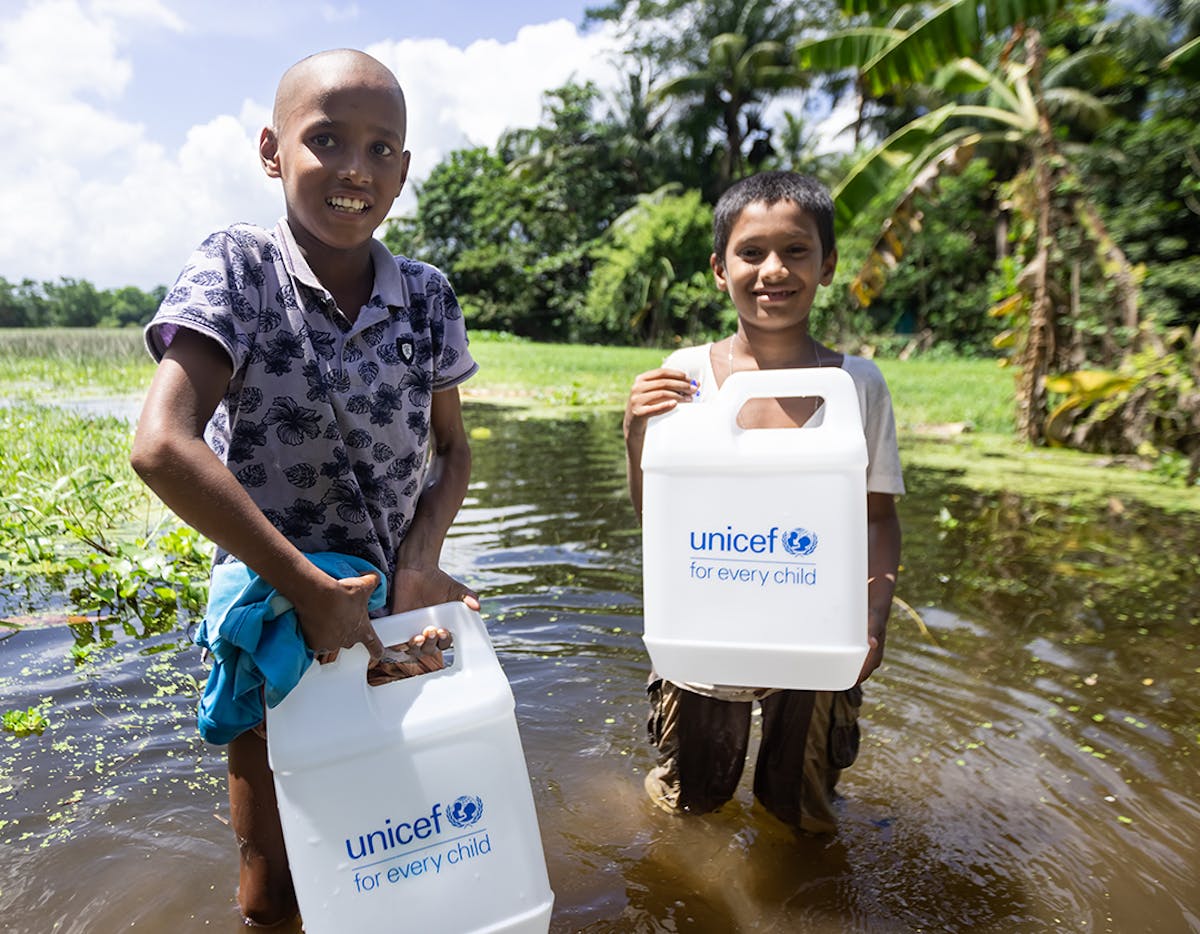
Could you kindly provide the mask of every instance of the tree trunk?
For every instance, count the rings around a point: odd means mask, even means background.
[[[1019,437],[1036,445],[1044,440],[1044,420],[1046,405],[1045,380],[1054,351],[1056,312],[1049,286],[1050,252],[1052,248],[1053,175],[1052,162],[1055,146],[1041,87],[1041,68],[1044,55],[1039,32],[1028,28],[1025,34],[1030,86],[1037,105],[1038,115],[1036,136],[1031,146],[1037,217],[1037,246],[1034,259],[1030,265],[1034,267],[1033,294],[1026,342],[1021,361],[1021,370],[1017,391],[1017,425]]]
[[[740,109],[736,102],[731,99],[725,106],[724,118],[727,152],[726,177],[723,181],[722,191],[727,188],[729,184],[742,176],[743,166],[743,158],[742,147],[743,137],[740,124]]]

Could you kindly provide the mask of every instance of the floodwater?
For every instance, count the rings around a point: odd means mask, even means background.
[[[466,418],[476,432],[473,488],[445,550],[445,565],[480,589],[487,623],[514,691],[555,901],[553,932],[1135,932],[1200,932],[1200,520],[1152,513],[1116,503],[1100,515],[1013,496],[973,494],[945,475],[910,469],[901,511],[906,534],[900,596],[925,625],[901,608],[893,615],[885,664],[867,684],[860,761],[843,775],[840,830],[832,836],[797,838],[752,802],[748,773],[735,800],[714,816],[680,819],[654,809],[641,790],[652,756],[644,737],[646,659],[640,639],[640,540],[625,494],[618,416],[610,412],[547,421],[471,403]],[[240,931],[233,901],[237,859],[227,819],[222,751],[201,742],[194,726],[195,690],[206,672],[181,633],[141,638],[115,625],[107,632],[117,643],[76,664],[70,647],[91,637],[61,625],[0,635],[0,711],[44,704],[50,727],[41,735],[0,734],[0,927],[11,932]],[[9,586],[0,588],[0,617],[68,608],[59,599]]]

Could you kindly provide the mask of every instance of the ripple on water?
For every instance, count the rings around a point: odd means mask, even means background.
[[[753,802],[749,767],[733,801],[716,814],[683,820],[656,810],[641,788],[653,756],[645,740],[647,662],[641,643],[640,541],[625,497],[619,413],[547,424],[468,405],[468,422],[491,428],[491,441],[476,446],[471,496],[444,550],[445,566],[480,590],[489,629],[513,691],[556,902],[553,932],[898,932],[1199,931],[1200,717],[1194,576],[1170,554],[1200,550],[1200,533],[1177,520],[1154,517],[1154,594],[1126,600],[1095,574],[1068,575],[1057,569],[1069,536],[1074,556],[1088,551],[1084,536],[1133,562],[1140,528],[1126,512],[1111,548],[1096,516],[1077,523],[1052,504],[1039,504],[1037,525],[1021,524],[1034,506],[946,490],[945,477],[914,473],[904,502],[905,562],[900,594],[928,624],[928,639],[904,612],[894,615],[884,667],[867,683],[860,760],[842,776],[841,826],[834,836],[797,838]],[[63,628],[19,633],[0,641],[0,703],[5,711],[49,702],[50,727],[42,737],[0,736],[0,833],[6,868],[0,910],[13,931],[242,930],[232,907],[237,861],[227,821],[222,752],[200,742],[194,726],[195,679],[204,676],[194,652],[146,654],[178,635],[136,641],[116,630],[116,642],[79,667],[67,659],[73,635]],[[937,518],[949,496],[957,525],[951,528]],[[6,591],[2,608],[16,612],[23,600]]]

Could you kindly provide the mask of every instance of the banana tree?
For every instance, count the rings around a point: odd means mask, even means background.
[[[1094,49],[1056,65],[1057,74],[1045,74],[1045,52],[1039,31],[1025,25],[1025,19],[1056,12],[1059,0],[1021,0],[981,4],[952,0],[925,14],[915,4],[881,0],[846,0],[846,10],[890,16],[884,24],[852,29],[798,45],[795,55],[799,69],[855,70],[862,93],[875,95],[920,82],[938,91],[948,102],[902,126],[855,163],[833,190],[841,224],[877,224],[879,234],[851,285],[852,296],[864,306],[880,294],[888,273],[903,255],[908,239],[921,229],[920,199],[934,194],[940,176],[958,172],[981,152],[996,151],[995,143],[1018,149],[1024,158],[1022,202],[1034,226],[1031,254],[1017,281],[1019,290],[996,311],[1009,314],[1022,325],[1008,335],[1019,371],[1017,424],[1022,437],[1035,443],[1044,439],[1047,375],[1054,359],[1059,308],[1053,288],[1052,245],[1062,223],[1074,223],[1089,232],[1117,290],[1125,326],[1137,326],[1137,275],[1082,194],[1075,197],[1068,217],[1054,210],[1054,193],[1070,170],[1052,129],[1054,112],[1102,120],[1105,107],[1094,95],[1058,80],[1067,74],[1108,64]],[[997,69],[988,69],[973,58],[988,37],[1006,33],[1009,39]]]

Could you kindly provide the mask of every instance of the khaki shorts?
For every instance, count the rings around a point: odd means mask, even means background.
[[[863,697],[860,686],[840,692],[782,690],[762,698],[762,739],[754,770],[754,796],[776,817],[795,828],[809,832],[832,832],[836,827],[833,791],[842,771],[856,760],[859,744],[858,716]],[[652,675],[647,690],[650,702],[649,737],[658,750],[657,766],[646,776],[646,788],[655,803],[667,810],[700,813],[713,811],[732,798],[741,777],[747,755],[752,701],[736,702],[720,700],[690,691]]]

